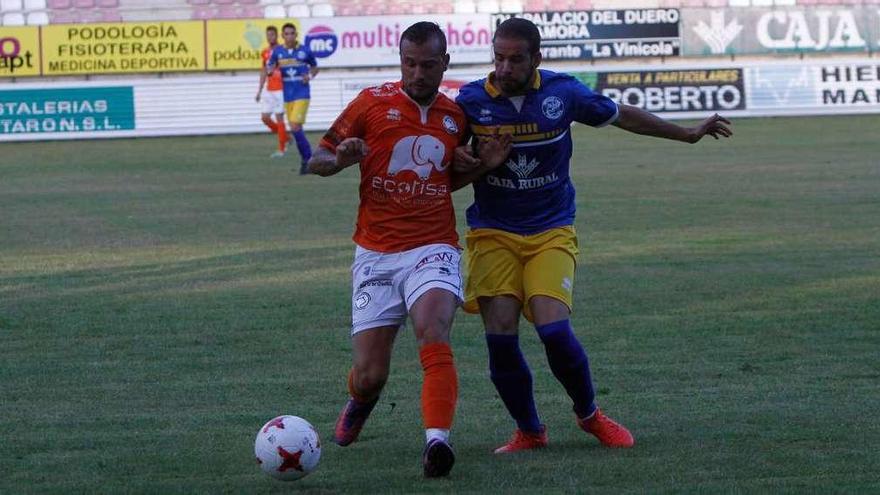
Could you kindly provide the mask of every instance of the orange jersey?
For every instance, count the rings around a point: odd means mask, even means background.
[[[452,100],[440,93],[429,107],[422,107],[408,96],[398,82],[365,89],[348,105],[320,142],[320,146],[333,151],[346,138],[357,137],[365,141],[370,151],[360,164],[360,203],[354,240],[358,245],[371,250],[383,252],[397,252],[435,243],[445,243],[457,246],[458,239],[451,195],[450,173],[455,147],[465,140],[466,124],[465,115]]]
[[[266,89],[270,91],[278,91],[283,90],[283,86],[281,73],[278,67],[275,67],[274,71],[268,76],[267,81]],[[262,64],[262,70],[266,71],[266,64],[275,46],[269,46],[264,49],[261,54]]]

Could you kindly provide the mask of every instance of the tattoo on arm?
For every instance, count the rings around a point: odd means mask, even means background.
[[[336,154],[322,147],[319,147],[314,153],[308,164],[310,172],[324,177],[333,175],[339,172],[345,168],[338,165],[336,157]]]

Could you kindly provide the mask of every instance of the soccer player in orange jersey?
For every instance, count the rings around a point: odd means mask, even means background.
[[[325,177],[351,166],[360,163],[360,204],[354,239],[357,245],[353,266],[352,315],[353,366],[348,377],[350,396],[336,423],[334,441],[343,447],[354,442],[379,397],[388,376],[393,344],[399,328],[411,317],[423,370],[422,413],[427,442],[422,458],[425,477],[447,476],[455,460],[449,439],[457,397],[457,377],[449,339],[454,314],[463,297],[459,264],[460,258],[451,193],[499,163],[480,163],[466,171],[452,163],[456,148],[467,140],[463,111],[437,90],[449,62],[445,36],[436,24],[421,21],[407,28],[401,36],[400,49],[402,81],[365,89],[346,108],[325,135],[309,165],[312,172]],[[488,156],[505,156],[511,141],[500,138],[480,141],[481,150],[486,146]]]
[[[289,139],[287,133],[284,115],[283,85],[280,71],[278,67],[269,75],[266,70],[266,63],[275,47],[278,46],[278,34],[276,26],[267,26],[266,31],[266,39],[269,46],[261,52],[262,64],[260,76],[259,88],[255,100],[262,105],[261,120],[272,132],[278,135],[278,150],[270,155],[274,158],[279,158],[284,156]],[[265,87],[266,95],[262,94]],[[274,113],[275,121],[271,120]]]

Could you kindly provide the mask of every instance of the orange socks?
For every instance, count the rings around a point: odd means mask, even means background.
[[[432,343],[421,347],[419,352],[424,376],[421,399],[424,428],[451,429],[457,398],[458,381],[451,348],[447,343]]]
[[[278,137],[279,151],[284,152],[286,149],[286,145],[289,139],[287,132],[286,123],[282,121],[277,123],[274,130],[277,134]]]

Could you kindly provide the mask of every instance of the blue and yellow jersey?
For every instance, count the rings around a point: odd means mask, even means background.
[[[276,46],[270,55],[266,65],[267,69],[270,70],[275,67],[279,67],[282,79],[285,102],[310,98],[309,84],[302,81],[303,75],[308,74],[311,67],[317,66],[316,59],[308,47],[299,43],[295,48],[290,49],[282,45]]]
[[[613,123],[618,117],[618,105],[609,98],[595,93],[571,76],[539,69],[533,87],[523,96],[519,110],[514,99],[505,98],[492,83],[492,74],[487,78],[472,82],[462,87],[456,101],[466,114],[471,132],[477,136],[493,134],[495,126],[501,126],[501,132],[513,135],[513,148],[506,162],[473,183],[475,201],[467,210],[467,223],[472,228],[493,228],[529,236],[552,228],[573,224],[575,213],[575,191],[569,175],[572,146],[570,127],[574,121],[597,127]]]

